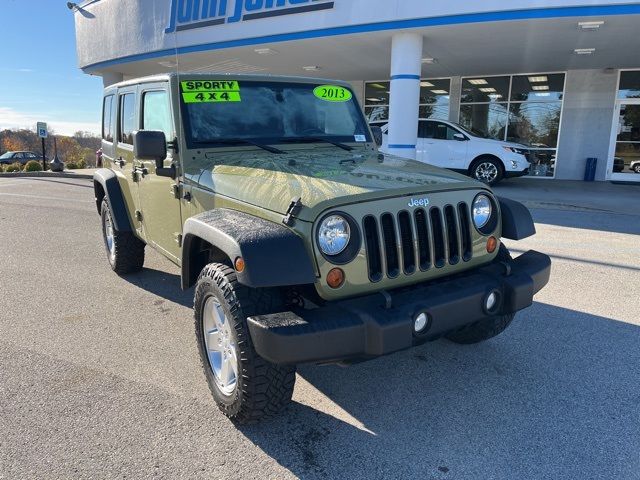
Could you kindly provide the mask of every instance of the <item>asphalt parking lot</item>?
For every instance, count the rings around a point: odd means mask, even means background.
[[[459,346],[444,340],[349,368],[308,366],[300,367],[292,406],[279,418],[257,425],[237,428],[219,413],[210,396],[198,360],[192,322],[192,291],[180,292],[177,268],[149,249],[144,271],[123,279],[112,273],[105,258],[90,180],[14,178],[0,181],[0,478],[144,478],[155,477],[258,478],[585,479],[640,478],[640,215],[636,203],[603,208],[555,203],[538,197],[532,205],[539,235],[509,246],[517,252],[534,248],[553,256],[552,281],[503,335],[478,346]],[[499,190],[506,195],[520,196],[513,181]],[[633,199],[632,187],[624,187],[627,197]]]

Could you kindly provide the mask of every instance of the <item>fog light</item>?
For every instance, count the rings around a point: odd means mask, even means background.
[[[340,287],[344,283],[345,277],[344,272],[339,268],[332,268],[327,275],[326,280],[328,285],[332,288],[336,289]]]
[[[502,297],[500,291],[496,289],[492,291],[485,297],[484,302],[484,309],[486,314],[492,315],[496,313],[500,309],[502,301]]]
[[[426,313],[421,313],[415,318],[414,325],[414,329],[415,333],[420,333],[424,331],[427,326],[428,322],[428,317]]]
[[[514,161],[511,161],[512,166],[512,170],[513,168],[514,170],[518,168],[518,162]]]
[[[486,299],[485,303],[485,307],[488,312],[492,311],[495,307],[497,303],[498,299],[497,293],[495,292],[491,292]]]

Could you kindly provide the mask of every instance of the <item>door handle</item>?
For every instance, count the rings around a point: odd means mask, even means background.
[[[121,157],[120,157],[113,162],[120,166],[120,168],[123,168],[126,163],[126,161]]]

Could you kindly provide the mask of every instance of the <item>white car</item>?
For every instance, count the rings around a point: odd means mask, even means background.
[[[470,176],[490,185],[498,183],[501,179],[522,176],[527,174],[531,165],[527,158],[529,151],[524,145],[482,137],[481,133],[473,132],[458,124],[442,120],[420,119],[419,123],[416,150],[416,159],[422,162],[453,170]],[[382,152],[388,153],[388,121],[372,121],[369,125],[381,127],[383,136]]]

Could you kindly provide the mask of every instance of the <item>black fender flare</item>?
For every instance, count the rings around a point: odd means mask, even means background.
[[[315,269],[301,237],[285,226],[241,212],[228,209],[221,208],[205,212],[188,219],[183,228],[181,285],[184,290],[194,285],[200,272],[195,249],[199,243],[198,239],[205,241],[225,254],[233,262],[240,256],[245,262],[245,271],[236,273],[238,280],[241,284],[254,288],[263,288],[311,284],[316,281]]]
[[[530,212],[524,204],[504,197],[498,197],[501,212],[502,222],[502,237],[514,240],[521,240],[530,237],[536,233],[535,226]]]
[[[115,173],[109,169],[103,168],[98,170],[93,174],[94,188],[98,212],[100,215],[100,204],[99,191],[97,185],[101,186],[111,211],[115,228],[119,231],[130,232],[132,231],[131,223],[122,191],[119,182]]]

